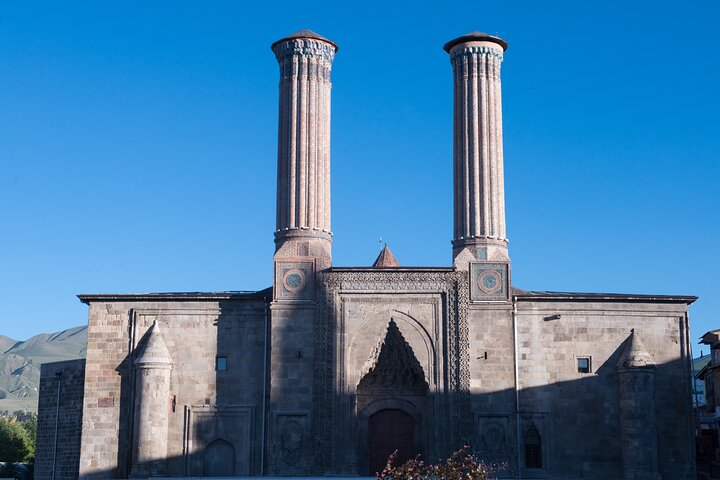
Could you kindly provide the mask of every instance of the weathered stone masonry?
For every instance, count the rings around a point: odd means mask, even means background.
[[[67,393],[60,403],[64,413],[58,432],[66,442],[57,450],[56,478],[115,478],[159,476],[336,475],[373,475],[395,448],[402,459],[417,455],[434,462],[467,443],[482,460],[503,464],[502,478],[694,480],[687,308],[696,297],[676,296],[532,292],[513,287],[505,221],[500,66],[508,46],[503,39],[474,31],[445,44],[453,71],[454,115],[453,168],[454,218],[451,267],[405,267],[385,247],[372,267],[333,267],[330,213],[330,74],[337,44],[304,29],[271,45],[280,69],[279,98],[277,203],[273,287],[257,292],[80,295],[89,306],[87,362],[43,366],[37,478],[51,478],[53,462],[48,456],[53,431],[58,377]]]

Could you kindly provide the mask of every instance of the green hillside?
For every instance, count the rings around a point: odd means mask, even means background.
[[[0,336],[0,411],[10,411],[26,409],[30,411],[37,411],[37,403],[40,374],[40,365],[44,363],[81,358],[85,357],[87,338],[87,327],[83,326],[48,334],[39,334],[25,341],[17,341],[8,337]]]

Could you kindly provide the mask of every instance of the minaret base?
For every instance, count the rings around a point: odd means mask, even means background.
[[[458,240],[453,242],[453,266],[458,270],[463,271],[467,271],[471,263],[476,262],[509,262],[508,247],[507,242],[503,240],[485,239],[480,240],[476,239]]]

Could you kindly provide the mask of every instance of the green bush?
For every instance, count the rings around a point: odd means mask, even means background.
[[[453,453],[446,461],[435,464],[426,465],[418,457],[409,460],[399,466],[392,465],[397,455],[397,451],[390,456],[383,471],[376,475],[377,480],[482,480],[491,479],[490,475],[500,470],[500,466],[492,465],[487,465],[468,452],[470,447],[466,446]]]
[[[0,418],[0,461],[14,463],[30,460],[34,455],[34,449],[35,439],[31,437],[27,430],[23,427],[21,422],[18,422],[13,419],[4,418]]]

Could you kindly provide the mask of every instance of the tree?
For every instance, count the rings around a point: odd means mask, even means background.
[[[21,422],[21,426],[25,429],[31,442],[33,453],[34,453],[36,441],[37,431],[37,415],[35,414],[30,418]]]
[[[34,454],[33,442],[27,431],[19,422],[6,418],[0,418],[0,461],[16,463],[25,461],[31,459]]]

